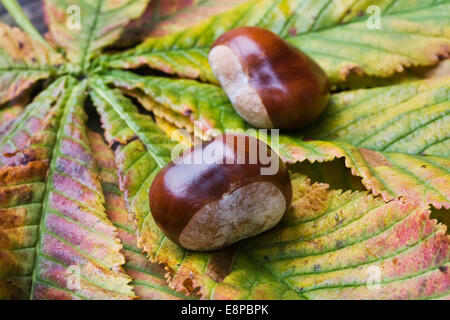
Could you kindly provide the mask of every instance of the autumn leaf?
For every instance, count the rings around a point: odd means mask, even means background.
[[[226,11],[248,0],[230,0],[226,1],[214,0],[172,1],[153,0],[148,5],[145,11],[140,17],[133,20],[126,26],[121,37],[113,46],[116,47],[128,47],[148,37],[159,37],[182,30],[210,17]]]
[[[124,246],[121,251],[125,258],[126,262],[123,266],[127,274],[131,276],[133,280],[130,284],[139,299],[152,300],[160,300],[187,299],[190,297],[169,288],[166,282],[164,267],[156,263],[150,263],[147,258],[137,247],[135,231],[135,226],[132,219],[130,219],[122,193],[119,188],[118,183],[118,178],[116,173],[115,158],[112,150],[110,150],[100,134],[88,130],[89,141],[95,157],[99,166],[101,181],[105,197],[105,207],[107,215],[111,221],[118,230],[118,236]]]
[[[442,1],[429,3],[421,2],[393,1],[389,3],[382,1],[349,1],[343,2],[327,1],[249,1],[226,13],[213,17],[190,28],[161,38],[150,38],[137,47],[123,53],[103,57],[105,65],[114,68],[134,68],[144,64],[167,73],[217,83],[207,61],[209,49],[215,39],[227,30],[241,26],[255,25],[271,30],[305,52],[316,60],[326,72],[331,82],[335,84],[345,81],[351,75],[385,78],[402,71],[404,67],[433,65],[442,57],[448,56],[450,37],[447,13],[450,5],[448,1]],[[371,5],[378,5],[381,11],[382,28],[368,27],[368,18],[364,9]]]
[[[67,59],[75,65],[73,67],[75,72],[88,70],[92,59],[100,53],[101,49],[112,43],[118,39],[124,26],[132,19],[138,17],[143,12],[146,7],[148,0],[142,0],[134,1],[130,0],[108,1],[101,0],[89,1],[44,0],[46,22],[49,28],[49,31],[55,43],[66,51]]]
[[[62,78],[50,88],[47,96],[43,94],[38,99],[53,97],[52,90],[56,87],[61,90],[59,102],[52,106],[36,132],[19,146],[15,153],[2,153],[8,160],[8,165],[0,168],[0,218],[0,297],[22,299],[30,297],[34,299],[129,299],[135,296],[128,284],[130,280],[120,268],[125,259],[120,253],[121,245],[116,236],[116,230],[107,218],[104,207],[104,198],[97,171],[87,138],[85,125],[86,115],[82,109],[85,97],[86,81],[74,86],[75,79]],[[28,123],[39,123],[38,119],[29,116],[16,124],[9,134],[7,143],[2,144],[10,150],[16,137],[23,137]]]
[[[327,109],[318,121],[305,131],[304,135],[309,138],[324,140],[335,140],[347,142],[356,146],[380,151],[399,152],[417,155],[430,155],[448,158],[450,154],[450,140],[445,129],[445,123],[449,121],[450,77],[414,82],[388,88],[381,88],[370,90],[351,91],[334,95],[330,101]]]
[[[368,135],[367,128],[373,126],[374,130],[384,124],[383,138],[376,140],[378,144],[384,142],[381,148],[376,144],[360,148],[352,144],[352,132],[345,135],[347,141],[305,141],[301,133],[294,135],[280,134],[279,139],[279,154],[287,162],[293,163],[308,160],[312,162],[332,161],[337,158],[345,158],[345,165],[352,169],[353,174],[361,177],[365,187],[376,195],[380,194],[387,200],[400,196],[407,196],[413,199],[419,199],[438,208],[450,206],[449,172],[450,164],[445,153],[447,152],[448,134],[441,121],[448,112],[449,103],[448,86],[448,77],[389,87],[351,91],[333,95],[323,117],[310,127],[309,131],[319,128],[315,132],[332,132],[329,123],[336,127],[345,127],[339,123],[348,121],[361,129],[353,135],[358,139],[364,139]],[[198,128],[197,132],[217,130],[222,133],[226,129],[245,130],[250,127],[237,114],[221,88],[191,80],[176,80],[164,78],[137,76],[131,73],[122,71],[114,71],[104,75],[103,79],[127,90],[138,90],[146,94],[146,100],[141,99],[142,105],[152,111],[155,103],[144,103],[149,100],[155,101],[163,113],[164,105],[168,115],[166,119],[178,126],[187,121],[173,121],[173,113],[191,120],[190,132],[195,130],[191,127],[197,123]],[[399,138],[404,136],[406,143],[409,138],[405,132],[414,133],[414,149],[407,143],[401,144]],[[398,143],[397,153],[383,151],[390,140],[391,145]],[[427,148],[439,155],[444,152],[443,157],[429,156],[421,156]],[[429,104],[438,106],[430,112],[424,112]],[[410,115],[414,112],[425,115],[419,119]],[[382,105],[382,110],[373,111],[373,105]],[[421,139],[430,146],[418,144]],[[339,110],[351,110],[352,115]],[[367,118],[361,126],[359,123]],[[205,133],[204,138],[211,137]],[[396,124],[388,126],[389,122]]]
[[[426,208],[398,200],[386,203],[363,192],[345,192],[327,189],[326,185],[316,184],[310,185],[304,176],[293,176],[294,195],[293,206],[276,228],[257,237],[239,243],[236,247],[232,259],[221,251],[204,256],[196,253],[188,253],[179,261],[180,267],[175,267],[171,285],[180,289],[199,288],[202,298],[227,299],[237,299],[291,298],[294,293],[306,299],[413,299],[446,298],[450,293],[449,289],[450,279],[447,272],[449,255],[449,238],[445,233],[447,228],[428,218],[430,213]],[[219,274],[213,271],[219,269]],[[185,283],[191,284],[186,288]]]
[[[54,118],[55,110],[60,110],[61,106],[64,102],[64,94],[67,84],[67,78],[62,78],[52,83],[47,89],[43,91],[29,104],[15,121],[14,125],[10,127],[4,132],[0,138],[0,162],[2,165],[9,165],[20,164],[18,157],[10,157],[11,154],[26,147],[33,148],[34,154],[42,154],[37,156],[44,158],[49,156],[51,149],[42,147],[38,144],[34,145],[29,142],[33,138],[45,134],[47,125],[55,126],[60,118]]]
[[[56,73],[56,70],[63,61],[62,56],[51,51],[39,42],[31,38],[26,34],[17,28],[11,27],[0,22],[0,105],[18,96],[35,82],[39,80],[48,78]]]
[[[336,199],[336,208],[323,223],[324,230],[318,231],[326,235],[341,225],[341,200],[345,205],[349,196],[351,221],[358,221],[349,225],[350,235],[343,231],[336,231],[335,237],[309,241],[307,234],[321,227],[311,222],[314,217],[303,217],[306,223],[301,230],[294,228],[304,220],[297,218],[295,224],[286,226],[287,231],[270,231],[264,234],[273,241],[283,239],[282,234],[287,233],[286,245],[291,245],[291,237],[306,238],[298,248],[305,250],[302,245],[320,250],[309,254],[323,262],[309,266],[302,262],[311,260],[307,254],[289,264],[289,259],[280,259],[279,269],[261,269],[260,265],[272,260],[269,254],[259,255],[255,258],[250,251],[238,248],[234,253],[221,252],[213,253],[198,253],[185,250],[164,237],[155,224],[144,201],[136,196],[129,200],[129,210],[138,214],[140,244],[149,253],[152,260],[165,263],[171,272],[171,285],[178,290],[199,292],[203,298],[273,298],[294,298],[296,294],[301,298],[424,298],[448,296],[448,278],[445,272],[448,261],[448,239],[445,227],[429,219],[428,204],[448,208],[450,204],[448,168],[450,164],[446,158],[387,152],[358,148],[345,142],[335,141],[304,141],[300,138],[280,135],[280,155],[292,162],[308,160],[315,162],[330,161],[341,156],[354,175],[361,176],[363,185],[374,194],[382,194],[382,199],[362,193],[348,193],[342,194],[338,191],[329,191]],[[237,117],[229,103],[220,103],[222,111],[215,104],[223,95],[220,88],[190,80],[178,80],[136,76],[129,73],[116,71],[102,75],[104,80],[119,87],[141,99],[144,106],[152,110],[156,106],[163,114],[166,107],[170,116],[164,119],[170,122],[173,114],[186,117],[188,121],[199,120],[208,124],[223,123],[225,117]],[[392,94],[409,88],[409,98],[419,96],[425,93],[426,99],[417,99],[414,108],[420,108],[430,102],[430,97],[436,97],[436,101],[448,104],[446,78],[381,89],[361,90],[345,93],[350,99],[341,99],[342,93],[331,97],[331,104],[336,109],[347,107],[350,102],[369,97]],[[118,171],[122,180],[129,181],[151,179],[152,173],[143,172],[144,165],[134,167],[135,152],[129,143],[125,148],[130,152],[119,152],[117,156],[124,169]],[[387,279],[378,292],[367,290],[367,276],[377,265],[374,261],[382,261],[381,270],[389,270]],[[300,186],[300,190],[314,188],[305,192],[311,199],[299,198],[300,203],[313,206],[321,201],[323,194],[328,195],[325,185]],[[288,254],[295,257],[296,243],[284,250],[278,243],[267,246],[272,247],[275,255]],[[139,194],[142,185],[138,183],[122,185],[125,194]],[[284,279],[284,268],[299,278],[298,285]],[[422,283],[427,283],[427,294],[423,296],[417,288]],[[413,269],[417,264],[415,258],[423,262],[427,269]],[[349,242],[349,249],[344,244],[349,237],[359,237],[357,242]],[[411,241],[416,244],[411,255],[401,253],[412,246]],[[438,251],[430,255],[430,265],[425,261],[431,247]],[[377,247],[385,243],[393,246],[392,257],[385,246]],[[264,243],[262,236],[248,242],[258,244]],[[315,283],[336,283],[330,289]],[[395,247],[394,240],[399,238],[407,241]],[[326,215],[321,210],[310,213],[319,217]],[[424,235],[432,238],[421,238],[423,228],[431,230]],[[224,274],[225,261],[233,261]],[[398,261],[409,268],[395,268]],[[359,219],[362,212],[368,212],[366,219]],[[356,268],[360,259],[364,261],[362,268]],[[306,211],[301,207],[296,215],[302,215]],[[108,136],[108,121],[103,121]],[[400,195],[406,197],[407,201],[396,199]],[[324,271],[321,263],[330,263]],[[336,252],[329,253],[334,243]],[[234,129],[246,129],[247,125],[243,125]],[[328,201],[322,210],[330,208]],[[104,113],[107,108],[103,107],[99,113]],[[243,240],[243,248],[249,248]],[[129,117],[123,112],[122,118]],[[211,128],[221,131],[221,127]],[[368,203],[376,203],[371,208]],[[260,251],[265,252],[265,244]],[[443,88],[444,95],[438,89]],[[358,232],[358,223],[362,224]],[[410,289],[402,291],[405,286]]]
[[[156,126],[148,115],[140,114],[130,100],[124,96],[117,90],[112,90],[107,87],[100,78],[93,78],[91,82],[91,97],[100,114],[105,133],[105,137],[109,144],[119,146],[116,152],[116,162],[119,172],[126,172],[127,178],[119,173],[121,190],[123,190],[128,209],[133,215],[137,222],[137,227],[141,228],[144,218],[149,214],[148,193],[152,180],[158,171],[170,161],[171,153],[175,143]]]
[[[429,211],[426,204],[434,201],[424,196],[423,202],[412,202],[420,198],[411,197],[411,202],[395,199],[387,203],[366,193],[342,193],[338,191],[327,191],[327,185],[305,185],[305,177],[295,181],[297,197],[292,208],[299,209],[285,218],[288,222],[280,224],[279,229],[271,230],[258,238],[242,242],[243,248],[247,248],[253,244],[261,244],[262,253],[254,257],[249,249],[231,249],[214,253],[198,253],[185,250],[168,240],[159,230],[150,214],[147,200],[146,183],[152,180],[156,166],[150,166],[146,146],[138,140],[132,140],[120,148],[116,155],[119,168],[119,173],[129,210],[135,214],[139,223],[139,244],[149,253],[152,260],[166,264],[171,272],[171,286],[182,291],[199,292],[203,298],[252,298],[256,299],[305,298],[414,298],[437,297],[448,295],[448,278],[444,270],[448,261],[448,239],[445,227],[429,219]],[[106,132],[114,140],[114,129],[109,124],[120,122],[117,118],[130,120],[129,108],[120,110],[117,106],[124,105],[125,102],[99,106]],[[379,264],[382,271],[388,268],[387,279],[382,285],[382,290],[375,293],[367,289],[367,278],[374,266]],[[295,258],[280,260],[278,269],[260,268],[261,264],[271,260],[270,250],[271,246],[276,257],[285,252]],[[285,269],[300,279],[298,286],[283,278]],[[137,123],[128,122],[129,133],[139,132]],[[415,289],[421,283],[427,283],[426,296]],[[287,238],[280,244],[266,245],[264,239],[268,238],[269,243],[283,238],[285,233]],[[330,290],[314,283],[331,282],[336,283]],[[309,255],[304,255],[305,250],[319,263],[306,265],[301,261],[310,261]],[[443,198],[435,204],[449,206],[448,198]],[[410,267],[397,269],[391,265],[394,260],[401,265]],[[117,108],[116,118],[104,116]],[[300,261],[295,260],[296,248],[302,253]],[[292,243],[295,237],[302,239],[301,244]],[[105,96],[111,95],[107,87],[97,89],[106,91]],[[125,99],[115,91],[116,100]],[[417,267],[414,258],[424,262]],[[425,258],[429,253],[432,257],[428,263]],[[233,261],[227,269],[225,261]],[[296,267],[304,276],[296,275]],[[395,245],[393,239],[403,239]],[[438,186],[445,189],[448,182]],[[399,288],[406,287],[410,289],[403,292]],[[123,74],[119,81],[127,81]],[[431,248],[435,248],[436,253],[430,253]],[[167,89],[167,82],[160,85]],[[358,262],[364,265],[357,269]],[[316,231],[318,239],[313,237]],[[376,157],[371,165],[376,164]],[[348,204],[348,212],[344,209]],[[409,248],[414,244],[414,250]],[[288,248],[284,249],[284,242]]]

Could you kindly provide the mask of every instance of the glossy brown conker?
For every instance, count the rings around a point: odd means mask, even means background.
[[[316,119],[323,111],[329,98],[329,86],[326,74],[318,64],[304,53],[282,39],[271,31],[257,27],[241,27],[227,32],[218,38],[214,43],[209,54],[209,62],[214,74],[227,94],[235,109],[247,122],[258,128],[268,128],[291,129],[304,127]]]
[[[156,176],[150,189],[149,197],[151,212],[156,223],[166,236],[173,241],[188,249],[203,251],[212,250],[224,247],[242,239],[253,236],[271,228],[277,224],[290,206],[292,198],[292,188],[289,173],[282,161],[274,151],[262,141],[248,135],[229,133],[214,138],[210,141],[193,147],[163,168]]]

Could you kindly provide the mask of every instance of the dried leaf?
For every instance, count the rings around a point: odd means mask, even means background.
[[[11,27],[0,22],[0,105],[17,97],[34,83],[39,80],[48,78],[56,72],[56,68],[64,61],[60,55],[52,52],[45,46],[39,42],[31,38],[19,29],[14,27]]]

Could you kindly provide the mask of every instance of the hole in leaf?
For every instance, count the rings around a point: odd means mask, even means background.
[[[441,209],[437,209],[433,207],[431,207],[431,213],[430,217],[433,219],[435,219],[439,222],[446,225],[447,227],[447,234],[450,234],[449,230],[450,228],[450,210],[448,209],[443,208]]]
[[[346,191],[364,191],[366,190],[361,181],[360,177],[352,175],[351,170],[345,166],[344,158],[340,158],[332,161],[319,163],[320,162],[310,163],[309,161],[305,161],[287,166],[293,172],[299,173],[308,177],[311,181],[311,183],[319,182],[320,183],[325,183],[329,185],[331,189]]]
[[[153,112],[150,111],[144,108],[142,104],[139,101],[139,100],[132,96],[125,93],[125,94],[132,102],[138,109],[139,113],[148,115],[152,117],[153,121],[155,121],[155,117],[153,113]]]
[[[91,130],[100,134],[103,136],[104,132],[103,128],[101,126],[100,116],[94,106],[92,102],[88,97],[85,102],[84,108],[87,115],[88,115],[88,119],[86,123],[87,127]]]

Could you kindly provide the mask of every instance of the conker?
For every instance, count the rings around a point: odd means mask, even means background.
[[[155,222],[169,239],[188,249],[202,251],[212,250],[224,247],[242,239],[256,235],[275,226],[290,206],[292,198],[292,188],[289,173],[278,155],[262,141],[248,135],[229,133],[215,137],[210,141],[193,147],[163,168],[156,176],[150,189],[149,196],[151,212]]]
[[[209,62],[212,69],[236,110],[246,121],[258,128],[271,128],[290,129],[303,127],[317,118],[325,108],[329,97],[329,86],[327,76],[320,66],[303,52],[288,43],[272,32],[258,27],[243,27],[228,31],[215,41],[209,54]]]

